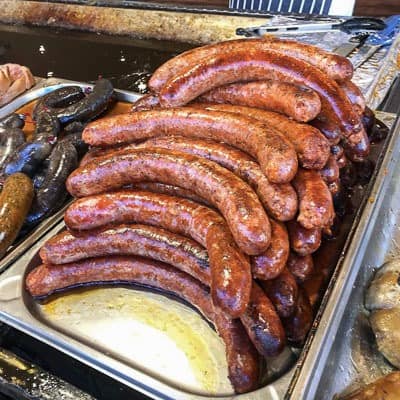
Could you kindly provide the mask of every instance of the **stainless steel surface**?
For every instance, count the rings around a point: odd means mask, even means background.
[[[380,170],[377,175],[375,184],[366,205],[360,221],[339,271],[330,286],[324,299],[326,304],[323,311],[319,313],[319,325],[302,365],[291,393],[291,399],[331,399],[334,394],[355,387],[360,383],[367,383],[389,371],[390,367],[376,350],[373,337],[367,322],[366,311],[363,305],[365,292],[374,270],[387,260],[399,255],[400,245],[399,225],[400,221],[399,203],[400,187],[397,182],[400,171],[399,153],[400,149],[400,120],[396,119],[389,145]]]
[[[94,85],[83,83],[54,78],[48,79],[42,79],[38,78],[36,86],[0,109],[0,118],[1,118],[14,112],[28,103],[44,95],[61,87],[73,85],[78,85],[82,87],[92,87]],[[11,263],[19,257],[56,223],[61,220],[66,206],[53,215],[47,218],[43,221],[30,233],[19,244],[11,246],[7,253],[0,261],[0,273],[10,266]],[[116,95],[118,100],[123,101],[132,102],[141,96],[131,92],[115,90]]]

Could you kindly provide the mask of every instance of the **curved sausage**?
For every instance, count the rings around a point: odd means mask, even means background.
[[[25,135],[23,131],[19,128],[7,127],[0,127],[0,170],[3,166],[8,157],[20,146],[25,142]]]
[[[197,100],[202,102],[230,104],[235,105],[252,107],[271,111],[287,115],[297,121],[306,122],[316,118],[321,109],[321,102],[318,95],[311,89],[285,82],[269,80],[261,81],[240,83],[236,83],[219,87],[203,94]]]
[[[3,128],[16,128],[21,129],[24,127],[25,123],[25,116],[21,114],[13,113],[9,115],[0,119],[0,127]]]
[[[374,125],[376,120],[373,110],[366,106],[364,109],[364,111],[361,119],[363,124],[364,128],[370,138],[370,133],[373,128]]]
[[[311,255],[301,256],[291,251],[290,253],[287,264],[288,269],[296,279],[297,283],[302,283],[308,279],[311,275],[314,269],[313,259]]]
[[[339,123],[345,136],[349,136],[359,131],[362,126],[359,115],[354,111],[351,103],[336,82],[328,77],[322,72],[308,63],[272,50],[255,51],[247,50],[241,50],[218,54],[203,61],[183,71],[165,84],[159,94],[160,103],[162,107],[178,107],[187,104],[202,94],[222,85],[243,81],[252,81],[271,79],[291,83],[308,87],[318,93],[321,101],[321,111],[329,120]]]
[[[17,173],[7,178],[2,191],[0,194],[0,257],[4,256],[7,250],[17,237],[20,230],[31,205],[34,193],[32,181],[25,175],[21,173]]]
[[[107,282],[128,282],[148,286],[171,293],[193,305],[207,319],[215,324],[216,329],[226,345],[226,349],[229,372],[229,377],[236,392],[241,393],[255,389],[258,385],[259,373],[259,357],[239,320],[230,320],[218,307],[213,307],[210,296],[205,286],[187,274],[172,267],[162,263],[138,257],[108,257],[90,259],[70,264],[60,265],[41,265],[29,273],[26,279],[26,286],[31,295],[37,297],[48,296],[57,291],[81,285],[96,284]]]
[[[119,153],[109,157],[99,157],[88,164],[75,170],[69,177],[66,184],[68,190],[74,197],[81,197],[114,190],[135,182],[148,181],[156,181],[168,184],[179,185],[194,192],[212,203],[223,214],[238,245],[244,252],[250,255],[260,254],[268,248],[271,234],[269,221],[256,195],[251,188],[235,175],[217,164],[201,158],[174,151],[168,151],[161,149],[138,149]]]
[[[253,277],[263,280],[267,280],[276,278],[281,273],[285,266],[289,255],[289,239],[286,227],[282,224],[272,219],[270,220],[271,226],[271,243],[268,249],[262,254],[258,256],[252,257],[251,262]]]
[[[293,220],[286,223],[288,229],[290,241],[290,245],[291,249],[301,256],[305,256],[311,254],[317,250],[321,244],[322,234],[320,228],[307,229],[302,226],[296,221]]]
[[[354,162],[361,162],[365,160],[369,154],[370,150],[370,142],[368,137],[363,127],[361,131],[347,138],[344,138],[343,142],[347,157]]]
[[[300,165],[309,169],[321,169],[327,162],[329,155],[329,141],[316,129],[306,124],[302,124],[291,120],[281,114],[249,107],[220,104],[213,105],[211,104],[205,104],[204,107],[209,110],[229,112],[246,116],[253,118],[277,130],[287,137],[296,150]]]
[[[334,155],[330,155],[326,164],[320,171],[320,174],[324,181],[328,184],[339,180],[339,167]]]
[[[261,281],[260,284],[263,289],[276,308],[278,315],[282,318],[286,318],[293,314],[296,309],[298,297],[298,286],[294,277],[287,268],[284,268],[278,277],[274,279],[266,281]]]
[[[331,225],[334,217],[334,211],[332,197],[326,184],[323,180],[318,172],[309,170],[299,169],[298,173],[293,181],[293,184],[297,192],[299,200],[299,214],[297,220],[305,229],[321,228]]]
[[[223,218],[213,210],[188,200],[165,195],[139,191],[124,191],[86,197],[78,200],[69,206],[65,213],[64,219],[67,226],[73,230],[88,230],[115,224],[137,223],[158,226],[172,232],[192,238],[208,250],[214,282],[224,282],[225,289],[215,293],[212,291],[213,299],[225,309],[238,316],[244,312],[250,298],[251,282],[251,269],[248,261],[236,246]],[[236,305],[235,310],[231,310],[232,302]],[[217,286],[211,284],[212,288]]]
[[[364,97],[359,87],[350,80],[347,80],[339,83],[339,85],[345,93],[348,98],[353,105],[354,108],[359,115],[362,116],[364,112],[366,106],[366,102]]]
[[[331,145],[335,145],[339,143],[342,137],[342,132],[338,124],[331,120],[327,117],[321,114],[317,118],[309,122],[309,124],[319,130],[325,137]]]
[[[338,144],[336,145],[332,145],[331,148],[331,155],[334,156],[335,159],[338,160],[344,155],[344,150],[342,146]]]
[[[281,134],[275,130],[266,127],[253,119],[238,115],[187,107],[182,108],[145,111],[128,114],[123,114],[99,120],[89,124],[83,132],[83,140],[91,146],[103,147],[127,144],[140,140],[162,136],[181,136],[208,139],[224,142],[245,151],[258,160],[263,171],[271,182],[278,183],[287,183],[292,179],[297,170],[297,156],[292,144]]]
[[[235,49],[247,50],[260,50],[271,49],[274,45],[278,51],[284,51],[297,58],[301,58],[305,61],[314,65],[315,67],[323,69],[330,77],[336,80],[344,80],[351,79],[353,68],[350,62],[344,58],[325,51],[317,47],[301,43],[285,40],[285,49],[281,38],[279,43],[276,38],[270,38],[273,40],[268,40],[264,37],[255,39],[244,39],[232,40],[204,46],[189,50],[171,59],[160,66],[152,75],[148,83],[149,88],[154,92],[158,93],[168,80],[178,74],[183,70],[203,60],[214,56],[218,54],[226,54]],[[340,71],[335,73],[334,71]]]
[[[132,105],[131,112],[150,110],[155,108],[160,107],[159,99],[157,95],[150,93],[149,93],[136,100]]]

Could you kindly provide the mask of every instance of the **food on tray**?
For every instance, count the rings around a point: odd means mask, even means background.
[[[31,72],[27,67],[16,64],[8,64],[0,65],[0,107],[8,103],[16,97],[22,93],[29,89],[35,84],[35,80]]]
[[[394,372],[392,373],[380,378],[374,382],[369,384],[366,386],[347,396],[339,398],[342,400],[398,400],[400,397],[400,372]]]
[[[371,312],[369,318],[371,325],[375,335],[378,347],[381,352],[389,362],[400,369],[400,264],[399,260],[393,260],[383,265],[377,272],[366,294],[365,305]]]
[[[301,347],[312,324],[316,294],[325,281],[319,279],[312,292],[303,289],[315,271],[313,254],[319,249],[324,235],[332,236],[335,213],[333,196],[338,203],[351,178],[356,183],[354,161],[363,162],[368,154],[369,144],[360,115],[364,106],[362,95],[349,81],[353,72],[349,61],[311,46],[288,41],[257,39],[246,39],[221,43],[191,50],[167,62],[155,72],[149,83],[152,92],[135,103],[130,113],[97,120],[85,127],[81,138],[92,148],[68,179],[66,188],[77,199],[68,207],[64,218],[69,231],[60,233],[45,244],[40,252],[43,264],[29,273],[26,282],[28,291],[34,296],[42,298],[74,286],[126,281],[171,291],[195,305],[214,325],[226,344],[230,379],[236,392],[244,392],[258,387],[255,350],[263,357],[277,356],[284,348],[286,342]],[[247,360],[238,367],[238,360],[243,356]],[[303,122],[312,119],[309,124],[294,121],[291,116]],[[347,185],[341,185],[342,177],[347,178]]]

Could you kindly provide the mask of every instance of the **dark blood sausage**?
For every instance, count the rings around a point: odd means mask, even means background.
[[[297,346],[301,346],[304,342],[308,333],[311,328],[313,321],[313,311],[308,298],[303,289],[299,287],[298,299],[295,311],[292,315],[287,318],[282,318],[282,322],[285,328],[286,335],[288,340],[292,345]]]
[[[150,258],[167,263],[189,274],[209,286],[211,279],[211,273],[209,267],[207,251],[193,240],[180,235],[175,234],[164,229],[146,225],[136,224],[134,225],[119,225],[112,227],[107,227],[99,230],[81,233],[76,236],[67,231],[62,232],[46,242],[40,250],[40,256],[44,264],[66,264],[88,258],[116,255],[136,255]]]
[[[349,80],[348,80],[341,82],[340,85],[339,85],[345,93],[355,109],[359,115],[363,115],[366,106],[366,102],[364,97],[359,87]]]
[[[225,343],[228,363],[229,377],[236,392],[241,393],[255,389],[258,385],[259,373],[259,357],[239,320],[232,320],[217,307],[213,307],[209,293],[206,287],[187,274],[168,265],[151,260],[138,257],[115,257],[95,258],[64,265],[41,265],[29,273],[26,279],[26,286],[31,295],[37,297],[47,296],[59,290],[81,285],[125,282],[148,286],[173,294],[196,307],[203,316],[214,324],[217,331]]]
[[[324,181],[328,184],[337,181],[339,178],[339,167],[336,160],[334,155],[329,156],[329,157],[327,162],[323,169],[321,169],[320,174]]]
[[[6,127],[0,127],[0,169],[1,169],[6,159],[20,146],[25,142],[25,134],[20,128]]]
[[[24,115],[15,113],[13,113],[9,115],[0,119],[0,127],[3,128],[16,128],[21,129],[24,127],[25,123],[25,119]]]
[[[321,169],[327,162],[329,155],[329,141],[316,129],[306,124],[302,124],[291,120],[281,114],[249,107],[220,104],[213,105],[205,104],[206,109],[218,111],[229,112],[246,116],[253,118],[263,123],[276,129],[286,136],[293,145],[297,153],[299,159],[299,163],[305,168],[314,169]]]
[[[252,288],[250,302],[245,313],[241,316],[241,320],[251,340],[260,354],[266,357],[279,355],[285,346],[285,333],[278,315],[272,303],[260,287],[254,282]]]
[[[286,223],[288,229],[290,241],[290,248],[298,254],[303,256],[311,254],[317,250],[320,246],[322,237],[321,230],[320,228],[307,229],[302,226],[296,221],[293,220]]]
[[[269,221],[257,196],[250,187],[235,175],[217,164],[202,158],[175,151],[169,151],[162,149],[132,149],[107,157],[100,157],[74,171],[69,177],[66,184],[68,190],[74,197],[82,197],[114,190],[135,182],[152,181],[181,186],[194,192],[209,201],[223,214],[238,245],[246,253],[250,255],[260,254],[268,248],[271,234]]]
[[[262,172],[259,165],[249,156],[241,151],[227,145],[210,140],[203,139],[187,138],[176,136],[170,136],[168,137],[159,137],[150,139],[138,145],[130,145],[114,149],[108,149],[104,150],[100,149],[92,150],[85,156],[80,165],[84,166],[91,160],[97,157],[113,154],[117,151],[124,150],[131,148],[145,148],[154,147],[180,151],[190,154],[196,155],[211,160],[230,170],[250,185],[258,195],[261,202],[267,211],[269,215],[281,221],[286,221],[292,219],[297,211],[297,196],[293,188],[290,184],[274,184],[270,182]],[[148,186],[149,190],[162,193],[176,195],[204,203],[206,201],[198,197],[192,192],[182,189],[165,185],[146,183],[141,183],[134,186],[144,189]]]
[[[212,275],[211,289],[214,301],[237,316],[244,312],[250,298],[251,282],[251,271],[249,262],[238,249],[223,218],[215,211],[186,199],[148,192],[130,190],[87,197],[75,201],[66,211],[64,219],[68,227],[73,230],[85,230],[97,228],[113,224],[139,223],[157,226],[191,238],[199,243],[208,250]],[[236,305],[233,313],[232,304]],[[216,287],[223,288],[217,291]]]
[[[79,158],[85,154],[87,152],[88,148],[87,144],[82,140],[82,132],[76,131],[77,132],[72,132],[68,134],[63,137],[60,142],[68,142],[75,147],[77,153]]]
[[[298,294],[298,286],[294,277],[287,268],[284,268],[278,277],[274,279],[266,281],[261,281],[260,284],[263,289],[276,308],[278,315],[282,318],[286,318],[293,314],[297,306]]]
[[[267,280],[276,278],[281,273],[285,266],[289,255],[289,240],[286,228],[282,223],[270,219],[271,227],[271,243],[268,249],[262,254],[258,256],[252,257],[251,262],[253,277],[263,280]]]
[[[269,80],[261,81],[240,83],[236,83],[215,88],[209,92],[205,93],[198,98],[198,101],[204,102],[228,104],[251,107],[268,110],[287,115],[297,121],[306,122],[315,118],[320,113],[321,107],[321,102],[318,95],[311,89],[285,82]]]
[[[359,115],[354,111],[351,103],[336,82],[328,77],[322,72],[308,63],[272,50],[254,51],[248,49],[219,54],[204,60],[187,69],[168,81],[159,93],[161,107],[176,107],[185,105],[204,93],[222,85],[243,81],[252,81],[271,79],[306,86],[318,93],[320,97],[322,113],[331,120],[339,123],[345,136],[349,136],[359,131],[362,126]]]
[[[160,105],[159,100],[157,95],[150,93],[145,95],[137,100],[132,104],[131,112],[150,110],[155,108],[160,107]]]
[[[0,257],[2,257],[16,238],[22,226],[31,205],[33,197],[33,185],[31,180],[25,175],[21,173],[16,173],[6,179],[3,189],[0,195]]]
[[[76,150],[72,144],[61,140],[54,148],[49,158],[49,164],[43,176],[40,187],[37,191],[31,208],[25,222],[25,227],[31,227],[37,224],[49,215],[60,208],[64,203],[68,194],[65,188],[65,182],[67,178],[78,165],[78,158]]]
[[[272,183],[287,183],[292,179],[297,170],[297,156],[294,147],[281,133],[258,122],[253,119],[229,113],[205,110],[196,108],[185,107],[173,109],[145,111],[105,118],[91,123],[86,127],[83,133],[83,140],[91,146],[103,147],[127,144],[140,140],[163,136],[181,136],[220,141],[238,148],[248,153],[257,159],[263,171]]]
[[[196,48],[185,52],[175,57],[161,65],[153,74],[148,83],[149,88],[154,92],[158,93],[168,80],[180,73],[185,69],[198,63],[202,60],[212,57],[218,54],[225,54],[229,53],[233,50],[264,50],[276,47],[278,51],[282,51],[296,58],[300,58],[316,67],[321,69],[333,79],[341,81],[351,79],[353,70],[352,64],[347,59],[325,51],[317,47],[305,44],[287,40],[278,42],[277,39],[271,40],[265,40],[265,38],[258,38],[256,39],[243,39],[227,41]]]
[[[318,172],[309,170],[299,169],[298,173],[293,181],[293,184],[297,192],[299,200],[299,213],[297,220],[305,229],[322,228],[331,225],[334,217],[334,211],[332,197],[325,182],[323,180]]]
[[[355,134],[347,138],[344,138],[343,142],[346,154],[349,159],[354,162],[361,162],[365,160],[369,154],[370,150],[370,143],[368,137],[364,129]]]
[[[317,118],[309,122],[309,124],[317,129],[324,135],[331,145],[335,145],[339,143],[342,137],[342,132],[338,124],[324,116],[325,115],[320,114]]]
[[[296,279],[297,283],[301,283],[307,280],[311,275],[314,269],[313,259],[311,255],[301,256],[291,251],[290,253],[287,264],[288,269]]]

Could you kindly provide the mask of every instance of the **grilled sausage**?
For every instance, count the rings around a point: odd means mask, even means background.
[[[336,160],[339,160],[344,154],[344,150],[342,146],[337,144],[338,145],[335,145],[331,146],[331,155],[333,155]]]
[[[132,104],[131,112],[150,110],[155,108],[160,107],[160,105],[159,100],[157,95],[150,93],[145,95],[137,100]]]
[[[301,169],[300,168],[293,182],[293,184],[297,192],[299,200],[299,214],[297,220],[305,229],[321,228],[331,225],[334,217],[334,211],[332,197],[325,182],[323,180],[317,171],[313,171]]]
[[[283,224],[271,219],[271,243],[268,249],[262,255],[256,256],[251,259],[252,272],[254,277],[263,280],[267,280],[276,278],[281,273],[285,266],[289,255],[289,240],[286,228]]]
[[[364,97],[361,91],[358,86],[354,84],[351,80],[347,80],[340,83],[340,86],[352,104],[357,113],[361,116],[364,112],[366,106],[366,102]]]
[[[234,50],[265,50],[275,47],[278,51],[282,51],[296,58],[300,58],[316,67],[321,69],[333,79],[341,81],[351,79],[353,68],[350,62],[345,58],[327,52],[317,47],[287,40],[283,42],[282,39],[265,40],[265,38],[259,38],[255,39],[243,39],[227,41],[196,48],[185,52],[175,57],[161,65],[153,74],[148,83],[149,88],[154,92],[158,93],[168,80],[172,78],[187,68],[194,65],[204,59],[208,59],[218,54],[227,54]]]
[[[315,118],[320,113],[321,107],[321,102],[317,94],[311,89],[285,82],[269,80],[261,81],[241,83],[236,83],[215,88],[209,92],[203,94],[197,100],[202,102],[211,103],[219,103],[253,107],[271,111],[287,115],[297,121],[306,122]]]
[[[342,137],[342,132],[338,124],[331,120],[327,117],[321,114],[317,118],[309,122],[309,124],[319,130],[325,137],[329,141],[331,145],[335,145],[339,143]]]
[[[286,223],[288,229],[290,241],[290,245],[291,249],[301,256],[305,256],[313,253],[320,247],[321,243],[322,236],[320,228],[307,229],[300,225],[297,221],[293,220]]]
[[[196,307],[204,317],[215,324],[216,329],[226,345],[226,349],[229,372],[229,377],[236,392],[240,393],[255,389],[258,385],[259,373],[259,360],[258,355],[239,321],[232,320],[225,315],[223,311],[212,305],[211,298],[205,286],[187,274],[163,263],[137,257],[108,257],[90,259],[70,264],[60,265],[41,265],[29,273],[26,279],[26,286],[31,295],[37,297],[47,296],[62,289],[84,285],[92,284],[129,282],[152,287],[175,295]]]
[[[0,196],[0,257],[3,257],[9,247],[15,240],[22,226],[31,205],[33,197],[33,185],[31,180],[25,175],[21,173],[17,173],[7,178]]]
[[[314,265],[313,260],[311,255],[301,256],[291,251],[287,263],[287,267],[288,269],[296,279],[297,283],[302,283],[308,279],[311,275],[314,269]]]
[[[293,314],[297,306],[298,294],[298,286],[294,277],[288,269],[284,268],[278,277],[274,279],[266,281],[261,281],[260,284],[263,289],[276,308],[278,315],[282,318],[286,318]]]
[[[7,127],[0,127],[0,169],[2,168],[7,158],[20,146],[25,142],[25,135],[23,131],[19,128]]]
[[[126,144],[153,137],[178,135],[187,137],[209,139],[224,142],[245,151],[258,160],[263,171],[272,183],[287,183],[292,179],[297,169],[297,156],[292,144],[279,132],[247,117],[215,111],[201,110],[194,108],[187,107],[174,109],[146,111],[128,114],[124,114],[99,120],[88,125],[83,132],[83,140],[91,146],[104,147]]]
[[[345,136],[349,136],[359,131],[362,126],[359,115],[354,111],[351,103],[336,82],[328,77],[321,71],[304,61],[290,57],[279,52],[271,50],[263,51],[240,50],[227,53],[222,53],[205,60],[182,72],[166,83],[159,93],[161,107],[177,107],[187,104],[202,94],[222,85],[243,81],[271,79],[306,86],[318,93],[321,101],[321,111],[329,120],[339,123]]]
[[[355,134],[343,140],[346,155],[351,161],[356,162],[361,162],[365,160],[369,154],[370,150],[370,144],[369,139],[364,129],[363,129],[356,134]]]
[[[325,166],[321,169],[320,174],[323,180],[328,184],[339,180],[339,167],[335,158],[336,157],[332,155],[330,156],[329,156],[328,160]]]
[[[85,230],[97,228],[113,224],[139,223],[157,226],[178,234],[190,237],[208,249],[213,280],[211,286],[214,301],[237,316],[244,312],[250,298],[251,282],[251,273],[249,263],[236,246],[225,222],[219,214],[208,208],[188,200],[165,195],[131,190],[87,197],[77,200],[66,210],[64,218],[68,227],[73,230]],[[221,279],[224,283],[224,288],[215,293],[213,289],[217,287]],[[235,311],[231,310],[232,303],[236,304]]]

